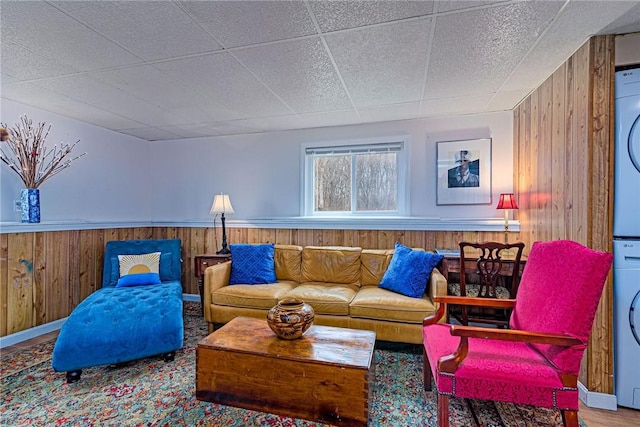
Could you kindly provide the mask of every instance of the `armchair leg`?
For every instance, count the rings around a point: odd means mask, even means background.
[[[169,353],[165,353],[162,355],[165,362],[172,362],[175,358],[175,352],[167,352]]]
[[[424,386],[424,390],[427,391],[431,391],[432,389],[431,383],[432,377],[431,369],[430,368],[430,364],[423,345],[423,366]]]
[[[449,396],[437,393],[437,414],[438,422],[437,427],[449,427]]]
[[[562,410],[561,412],[564,426],[567,427],[578,427],[579,425],[578,416],[577,411],[571,410]]]

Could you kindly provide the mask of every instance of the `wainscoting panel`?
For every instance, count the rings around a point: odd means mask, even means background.
[[[612,206],[614,122],[613,118],[614,36],[601,36],[592,38],[585,44],[514,110],[514,185],[519,207],[517,214],[520,224],[520,238],[529,247],[536,240],[571,239],[598,250],[612,251]],[[588,348],[582,364],[580,380],[591,391],[613,394],[612,327],[612,283],[610,274],[597,312]]]
[[[104,247],[107,241],[133,239],[178,238],[182,240],[182,279],[185,294],[198,294],[197,280],[194,275],[194,255],[215,253],[221,244],[220,228],[200,227],[139,227],[133,228],[32,232],[0,234],[0,336],[4,336],[66,317],[84,299],[102,285]],[[491,240],[503,241],[503,232],[402,231],[374,230],[336,230],[227,228],[228,243],[268,243],[302,245],[357,246],[374,249],[391,249],[397,240],[407,246],[431,249],[438,247],[455,248],[460,240],[478,241]],[[515,241],[519,238],[518,233],[510,233],[510,240]]]

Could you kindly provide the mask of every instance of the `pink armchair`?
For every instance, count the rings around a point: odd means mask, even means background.
[[[438,427],[449,426],[449,396],[474,399],[503,401],[557,409],[561,411],[565,426],[578,426],[578,395],[577,382],[582,354],[586,347],[603,286],[611,265],[612,255],[592,250],[572,241],[534,242],[524,270],[516,299],[495,299],[441,296],[435,299],[440,305],[438,312],[423,321],[424,367],[425,390],[431,390],[432,377],[437,388],[438,406]],[[513,309],[509,329],[503,330],[436,323],[446,314],[447,304],[454,304]]]

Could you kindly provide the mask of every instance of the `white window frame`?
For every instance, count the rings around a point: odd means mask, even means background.
[[[408,203],[408,154],[409,136],[393,136],[395,137],[375,138],[363,140],[332,141],[303,144],[301,152],[302,175],[301,196],[301,215],[309,217],[361,218],[366,217],[397,217],[406,216]],[[374,152],[385,146],[389,148],[399,147],[390,151],[397,151],[397,199],[396,210],[384,211],[356,211],[355,200],[356,195],[355,188],[355,175],[352,176],[351,186],[352,208],[351,212],[337,211],[326,211],[320,212],[314,211],[314,152],[326,153],[363,152],[370,150]]]

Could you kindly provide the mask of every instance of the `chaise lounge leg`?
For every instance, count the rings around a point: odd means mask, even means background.
[[[82,371],[80,370],[75,370],[73,371],[69,371],[66,373],[66,377],[67,383],[68,384],[74,383],[80,380],[81,375]]]
[[[174,361],[175,357],[175,352],[170,352],[163,354],[163,358],[165,362],[170,362]]]

